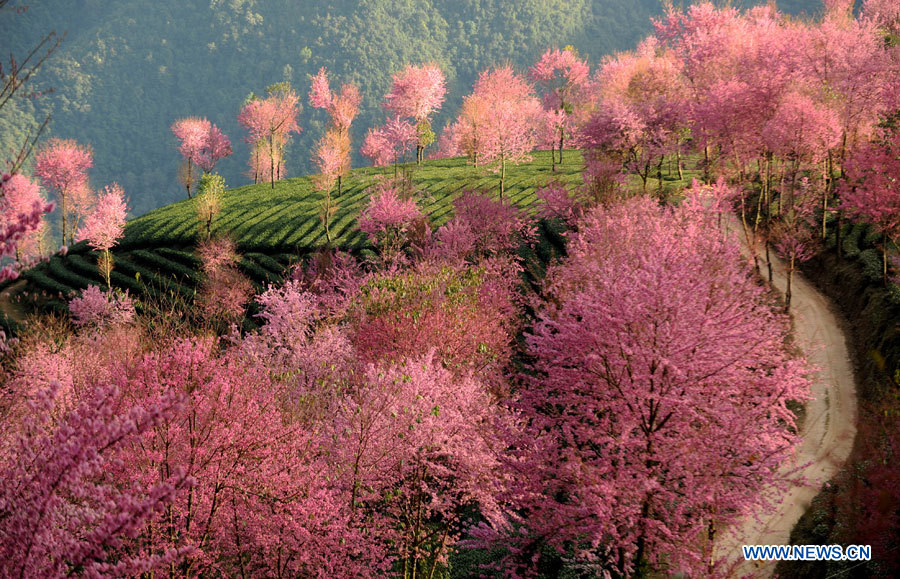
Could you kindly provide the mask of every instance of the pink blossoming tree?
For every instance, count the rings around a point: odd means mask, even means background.
[[[61,204],[61,244],[66,246],[68,230],[67,226],[72,208],[67,205],[74,191],[87,186],[87,170],[93,166],[93,158],[91,149],[72,140],[51,139],[38,153],[36,157],[35,173],[39,178],[43,186],[54,194]]]
[[[253,150],[250,160],[250,166],[254,183],[269,181],[274,189],[274,182],[282,178],[284,171],[284,153],[292,133],[299,133],[301,129],[297,122],[300,106],[299,98],[288,83],[283,83],[267,87],[268,96],[264,99],[253,97],[243,107],[238,117],[239,124],[249,132],[245,140],[252,146]]]
[[[529,71],[529,78],[540,85],[543,91],[543,105],[546,112],[546,121],[549,133],[553,135],[551,150],[553,169],[555,170],[556,159],[554,151],[557,144],[559,148],[559,162],[562,163],[562,154],[566,137],[572,135],[574,122],[580,115],[579,107],[585,102],[588,95],[589,68],[585,61],[580,58],[574,49],[568,47],[563,50],[547,50],[540,59]]]
[[[187,117],[176,121],[171,127],[173,133],[179,141],[179,151],[184,158],[186,165],[183,179],[187,192],[188,198],[191,198],[191,189],[196,179],[193,174],[193,169],[195,165],[202,169],[204,173],[210,173],[220,159],[231,155],[232,151],[230,140],[213,124],[205,118]]]
[[[521,506],[512,521],[523,527],[500,540],[512,543],[512,556],[528,568],[541,558],[541,545],[564,549],[592,574],[636,574],[656,568],[709,576],[717,570],[709,550],[714,534],[742,514],[765,505],[764,486],[789,484],[776,474],[778,466],[790,455],[797,440],[791,429],[795,418],[785,403],[807,396],[806,367],[783,346],[789,320],[773,311],[761,287],[748,276],[736,242],[725,240],[715,224],[715,213],[689,202],[682,210],[662,210],[648,198],[638,198],[612,208],[597,207],[587,217],[570,243],[567,261],[550,273],[546,303],[527,345],[536,362],[518,403],[529,424],[516,459],[509,461],[516,480],[513,495]],[[497,533],[483,526],[475,535],[488,540]]]
[[[541,112],[540,101],[534,96],[532,87],[525,79],[514,72],[510,66],[506,66],[482,72],[475,85],[473,94],[481,102],[477,107],[483,115],[479,125],[484,129],[477,141],[472,144],[477,147],[478,158],[485,163],[493,164],[500,175],[500,192],[501,200],[505,189],[506,169],[507,163],[517,164],[527,160],[536,143],[536,134]]]
[[[400,118],[413,118],[417,132],[417,165],[424,159],[423,150],[434,141],[434,134],[430,122],[431,115],[443,104],[446,91],[446,80],[443,72],[436,63],[427,63],[419,66],[409,65],[400,72],[394,75],[390,92],[385,97],[384,107]]]

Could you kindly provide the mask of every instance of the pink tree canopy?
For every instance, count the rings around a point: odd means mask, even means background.
[[[86,219],[84,224],[77,234],[78,240],[86,240],[94,249],[106,251],[112,248],[123,235],[127,212],[126,204],[122,187],[115,183],[104,188],[103,192],[98,197],[95,209]]]
[[[396,162],[408,152],[417,141],[417,134],[415,125],[395,116],[388,120],[383,126],[369,129],[360,152],[365,156],[371,159],[376,166],[385,166]]]
[[[317,182],[318,188],[329,191],[336,180],[338,187],[337,195],[341,194],[343,178],[347,176],[351,168],[351,149],[349,128],[358,113],[361,96],[356,86],[352,84],[343,84],[339,94],[331,93],[327,71],[323,66],[313,79],[309,94],[310,104],[315,108],[324,108],[330,116],[330,124],[319,144],[314,160],[320,171],[320,177]]]
[[[590,102],[589,79],[589,67],[585,61],[579,58],[575,50],[568,48],[564,50],[547,50],[528,73],[529,78],[540,86],[543,92],[543,106],[547,114],[545,118],[548,130],[544,141],[551,146],[551,150],[558,144],[561,163],[564,145],[566,136],[574,134],[574,128],[584,120],[584,106]],[[556,160],[554,154],[553,158],[554,168]]]
[[[284,170],[284,152],[293,132],[298,134],[301,130],[297,122],[300,107],[299,98],[288,85],[277,85],[270,88],[267,99],[254,98],[243,107],[238,117],[239,124],[249,132],[245,140],[252,145],[253,149],[249,163],[255,184],[268,179],[274,189],[274,182],[282,178]]]
[[[434,141],[434,135],[430,123],[430,117],[442,105],[446,92],[446,79],[440,67],[434,63],[427,63],[419,66],[409,65],[402,71],[394,75],[391,90],[385,97],[384,107],[398,117],[405,117],[414,119],[417,131],[417,163],[422,162],[424,149]]]
[[[187,164],[187,173],[185,177],[185,185],[189,199],[191,195],[191,190],[194,180],[191,170],[194,164],[207,173],[211,172],[218,161],[232,154],[232,149],[230,141],[217,127],[205,118],[187,117],[176,121],[171,127],[173,133],[179,141],[179,150]]]
[[[600,576],[604,570],[626,575],[652,569],[660,562],[693,575],[711,576],[717,570],[710,563],[710,529],[724,528],[742,514],[765,507],[764,486],[788,484],[776,474],[779,465],[792,454],[797,438],[790,430],[796,419],[785,403],[808,396],[807,368],[784,347],[790,321],[772,309],[762,288],[749,276],[736,241],[725,239],[715,223],[715,213],[689,201],[679,210],[661,209],[656,202],[642,196],[611,208],[598,207],[588,214],[570,243],[567,261],[550,272],[546,288],[548,300],[528,341],[535,373],[522,390],[520,408],[529,425],[518,456],[510,463],[516,478],[513,494],[521,508],[515,522],[526,527],[504,537],[529,567],[542,555],[538,545],[574,549],[573,556]],[[491,531],[483,526],[477,535],[491,544]]]
[[[532,86],[509,66],[483,71],[474,87],[473,96],[480,102],[477,108],[482,115],[478,125],[484,128],[476,144],[478,157],[486,163],[493,163],[501,175],[500,190],[501,198],[505,187],[505,175],[507,163],[517,164],[527,160],[536,143],[536,135],[541,112],[540,102],[534,95]]]
[[[61,210],[61,231],[62,245],[66,245],[68,230],[67,226],[71,211],[68,202],[71,195],[78,188],[86,187],[88,179],[87,172],[93,165],[93,159],[92,152],[89,147],[80,145],[73,140],[50,139],[38,153],[36,157],[35,172],[44,187],[55,195],[60,202]]]
[[[43,252],[42,246],[47,229],[47,224],[42,217],[48,204],[36,182],[21,174],[15,174],[3,183],[0,199],[0,231],[10,231],[13,226],[20,226],[29,221],[29,225],[19,232],[14,250],[10,252],[17,262],[39,257]],[[36,213],[42,216],[33,228],[31,217]]]
[[[86,217],[84,224],[78,231],[77,236],[80,240],[85,239],[93,248],[104,252],[98,263],[99,267],[105,278],[108,289],[110,286],[110,275],[113,265],[112,257],[109,250],[114,246],[124,233],[127,210],[124,197],[124,191],[117,183],[106,187],[98,197],[96,205],[92,212]]]

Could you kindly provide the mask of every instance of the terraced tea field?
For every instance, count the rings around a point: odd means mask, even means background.
[[[285,270],[327,243],[319,215],[319,205],[324,195],[314,189],[310,176],[277,181],[273,190],[269,184],[248,185],[225,192],[222,212],[213,223],[213,234],[228,234],[235,240],[242,255],[240,267],[260,290],[267,283],[281,281]],[[200,226],[191,200],[185,200],[160,208],[129,222],[120,244],[113,250],[115,265],[111,278],[112,284],[138,297],[180,296],[190,302],[200,282],[199,261],[193,253]],[[418,191],[416,199],[435,229],[453,216],[453,200],[467,190],[482,189],[498,194],[499,176],[484,169],[470,166],[463,157],[428,161],[421,166],[402,167]],[[78,243],[64,256],[56,256],[22,274],[27,283],[16,288],[19,295],[47,295],[38,302],[47,309],[65,311],[65,300],[91,284],[104,285],[95,265],[98,255],[83,243]],[[529,211],[536,212],[536,189],[556,179],[571,189],[581,184],[582,157],[579,151],[568,151],[555,173],[551,171],[550,152],[535,152],[533,162],[508,167],[505,200]],[[340,207],[332,222],[333,245],[362,256],[372,249],[366,237],[357,228],[357,219],[378,179],[395,173],[394,167],[356,169],[345,182],[343,194],[335,199]],[[554,224],[542,223],[539,229],[540,239],[535,248],[522,248],[529,279],[540,278],[548,262],[563,251],[563,240]],[[684,185],[674,180],[671,187]],[[639,187],[636,177],[631,186]]]

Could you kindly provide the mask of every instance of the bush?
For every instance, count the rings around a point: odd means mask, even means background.
[[[868,280],[874,283],[878,283],[882,281],[883,277],[883,266],[882,255],[880,251],[872,248],[859,252],[858,258],[862,267],[863,273]]]
[[[867,226],[862,223],[855,223],[852,227],[848,234],[843,238],[842,242],[844,255],[849,258],[853,259],[857,258],[860,252],[859,241]]]

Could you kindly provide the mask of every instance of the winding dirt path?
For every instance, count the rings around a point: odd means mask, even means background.
[[[806,418],[801,431],[802,441],[795,461],[782,469],[787,472],[799,465],[811,463],[799,473],[808,481],[806,485],[793,487],[778,497],[772,512],[760,514],[760,520],[750,517],[730,533],[724,533],[721,542],[716,546],[717,554],[735,562],[730,577],[772,577],[777,562],[748,562],[743,560],[741,545],[788,545],[791,531],[826,482],[838,472],[849,456],[856,433],[856,387],[846,339],[830,301],[820,293],[800,273],[795,273],[792,286],[792,310],[796,342],[817,370],[811,386],[811,398],[806,405]],[[787,278],[785,265],[773,255],[774,284],[784,294]],[[765,271],[765,261],[763,256],[759,263]]]
[[[24,321],[25,316],[20,307],[13,303],[11,298],[15,295],[26,285],[26,281],[20,279],[3,290],[0,294],[0,315],[6,315],[9,319],[20,322]]]

